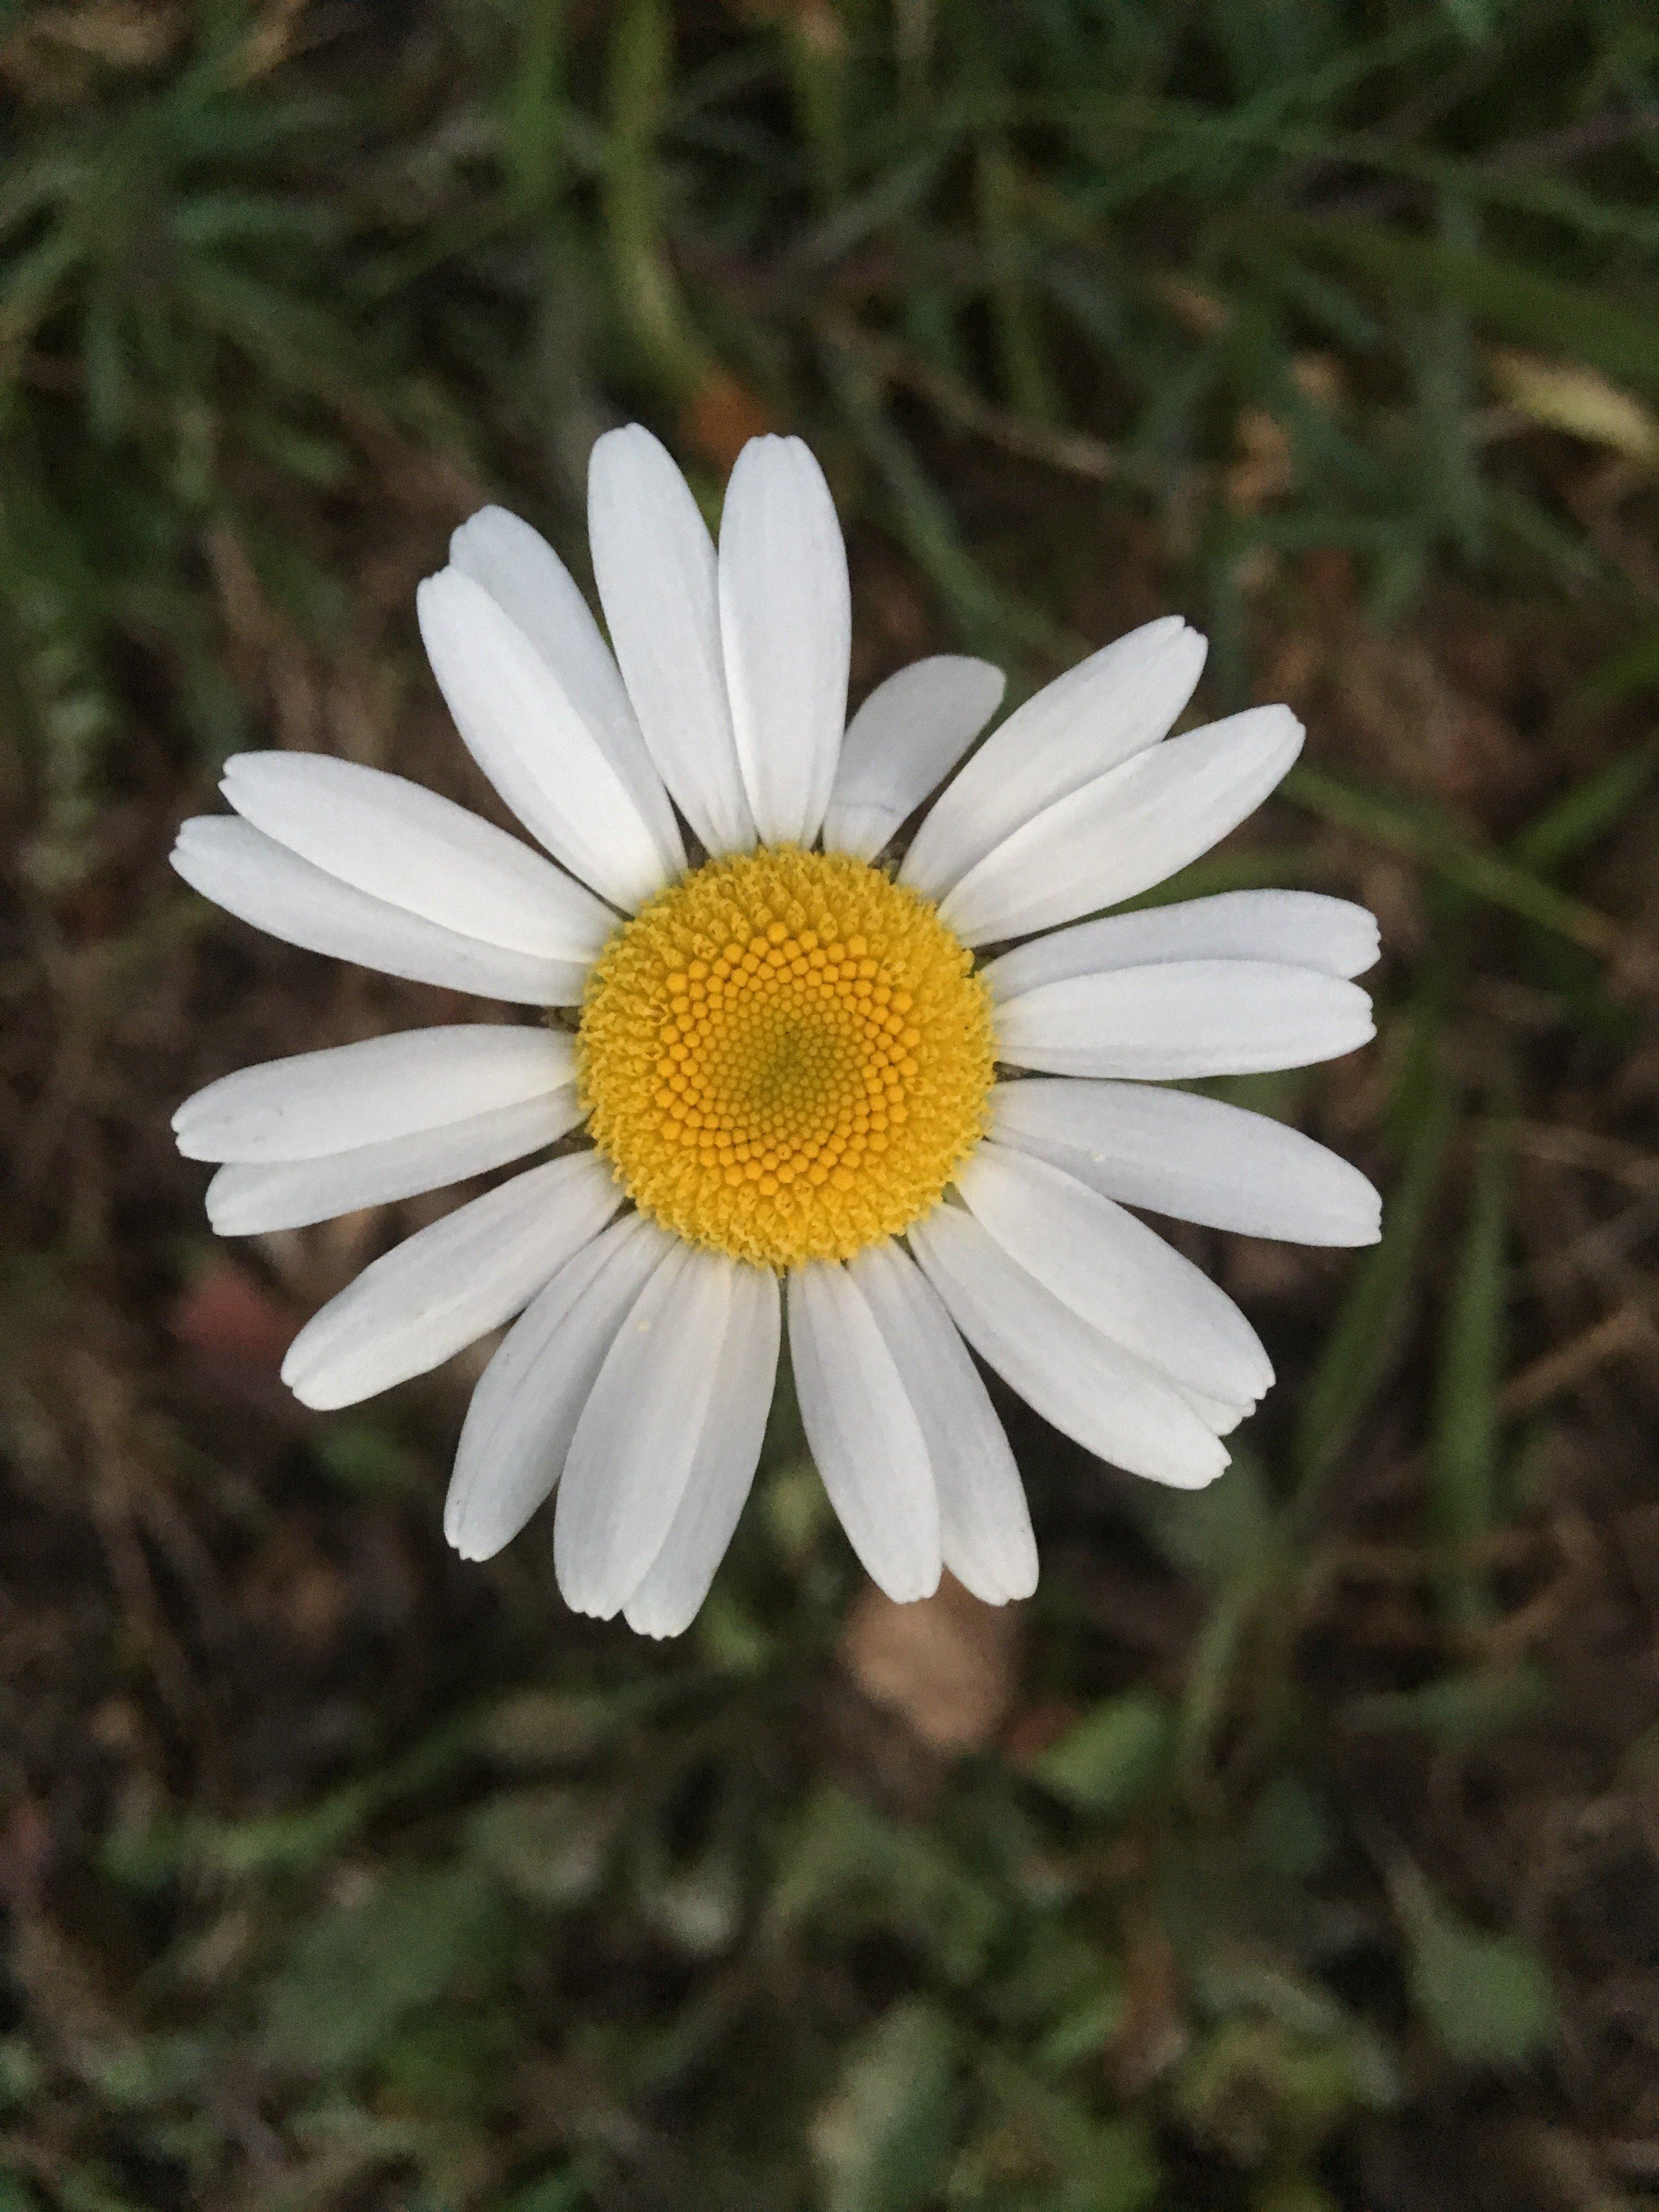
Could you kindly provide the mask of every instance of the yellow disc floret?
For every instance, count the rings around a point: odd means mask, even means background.
[[[578,1030],[579,1081],[593,1139],[636,1206],[685,1240],[775,1269],[812,1259],[843,1259],[927,1213],[985,1130],[995,1052],[989,1001],[968,952],[926,902],[859,860],[782,846],[708,862],[653,898],[611,939],[591,974]]]

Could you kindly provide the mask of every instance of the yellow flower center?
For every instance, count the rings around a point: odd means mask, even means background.
[[[652,900],[611,939],[591,973],[577,1036],[578,1078],[593,1139],[635,1206],[685,1240],[778,1270],[810,1259],[844,1259],[931,1211],[985,1129],[995,1051],[988,995],[966,951],[927,902],[859,860],[781,846],[708,862]]]

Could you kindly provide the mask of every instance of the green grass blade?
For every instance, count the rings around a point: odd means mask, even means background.
[[[1285,794],[1328,822],[1431,868],[1449,884],[1489,903],[1505,908],[1606,958],[1624,958],[1633,950],[1631,940],[1611,919],[1553,888],[1511,858],[1476,844],[1473,829],[1443,807],[1421,800],[1387,796],[1304,763],[1293,770],[1283,787]]]
[[[1464,1242],[1442,1331],[1430,1458],[1430,1519],[1445,1550],[1443,1587],[1449,1616],[1456,1626],[1468,1631],[1492,1616],[1493,1595],[1476,1549],[1493,1528],[1504,1318],[1507,1298],[1511,1145],[1506,1125],[1498,1122],[1486,1131],[1480,1145]]]
[[[1456,1109],[1440,1074],[1437,1048],[1438,1016],[1425,1012],[1402,1084],[1398,1140],[1405,1167],[1383,1206],[1383,1235],[1362,1264],[1302,1397],[1294,1458],[1297,1506],[1304,1506],[1351,1440],[1390,1369],[1416,1290],[1419,1259],[1439,1188]]]

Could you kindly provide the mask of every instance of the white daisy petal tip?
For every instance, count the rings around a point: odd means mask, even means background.
[[[718,598],[726,685],[738,757],[755,823],[763,841],[811,842],[819,830],[830,795],[844,735],[850,650],[850,592],[844,544],[829,488],[817,459],[800,439],[769,434],[749,441],[737,457],[726,489],[718,550]]]
[[[450,1212],[386,1252],[313,1316],[293,1341],[282,1369],[283,1379],[302,1402],[319,1409],[353,1404],[433,1369],[518,1314],[578,1249],[593,1240],[621,1204],[621,1194],[591,1153],[576,1152],[530,1169]]]
[[[460,735],[483,771],[525,826],[583,883],[624,911],[633,911],[670,878],[669,862],[603,734],[593,728],[551,665],[481,582],[452,565],[423,581],[417,590],[417,619],[433,673]]]
[[[1342,1057],[1370,1042],[1376,1032],[1369,994],[1346,979],[1271,961],[1198,959],[1172,961],[1068,975],[1023,992],[1000,1006],[998,1019],[999,1048],[1004,1062],[1062,1077],[1171,1081],[1290,1069]]]
[[[1159,744],[1193,696],[1206,656],[1205,641],[1176,615],[1159,619],[1115,641],[1061,675],[1018,707],[961,770],[923,820],[901,868],[901,879],[926,896],[946,900],[1001,847],[1088,787]]]
[[[1042,1417],[1097,1456],[1128,1472],[1179,1488],[1201,1487],[1222,1471],[1228,1457],[1215,1432],[1169,1376],[1106,1334],[1032,1275],[963,1206],[948,1201],[909,1230],[908,1241],[915,1257],[968,1343]]]
[[[334,1391],[322,1377],[308,1380],[286,1358],[279,1376],[295,1398],[310,1411],[323,1413],[341,1410],[356,1401],[351,1391]]]
[[[172,1121],[183,1156],[216,1164],[316,1161],[377,1143],[434,1131],[573,1086],[575,1058],[569,1037],[545,1028],[477,1023],[400,1032],[250,1066],[218,1079],[183,1102]]]
[[[1206,1489],[1224,1474],[1231,1463],[1231,1455],[1218,1434],[1216,1459],[1212,1467],[1192,1476],[1158,1478],[1167,1486],[1190,1492],[1196,1492]]]
[[[574,1427],[558,1486],[554,1522],[554,1565],[561,1589],[575,1609],[604,1619],[617,1613],[643,1579],[667,1537],[690,1480],[727,1332],[737,1263],[723,1255],[677,1241],[659,1263],[617,1332]]]
[[[491,505],[482,509],[451,535],[449,564],[481,585],[538,653],[587,729],[597,738],[646,821],[671,877],[686,866],[685,848],[663,783],[649,756],[617,665],[586,600],[553,547],[531,525],[505,508]]]
[[[642,426],[630,425],[604,434],[592,447],[588,478],[589,541],[596,581],[618,665],[650,759],[694,831],[712,855],[752,848],[757,835],[734,738],[724,658],[716,551],[696,497],[666,448]]]
[[[1207,1097],[1152,1084],[1036,1076],[1002,1082],[992,1095],[992,1133],[999,1141],[1053,1163],[1117,1203],[1239,1234],[1316,1246],[1351,1247],[1375,1243],[1381,1232],[1381,1200],[1374,1186],[1351,1164],[1291,1126]]]
[[[1037,1556],[1024,1487],[1004,1431],[964,1343],[933,1287],[900,1243],[891,1240],[870,1246],[847,1263],[848,1274],[870,1308],[920,1425],[933,1468],[944,1564],[973,1595],[994,1605],[1030,1595],[1037,1578]]]
[[[848,1540],[872,1580],[896,1603],[933,1595],[943,1571],[942,1535],[935,1477],[924,1433],[893,1354],[872,1310],[847,1266],[819,1260],[793,1267],[787,1284],[787,1328],[799,1407],[810,1450]]]
[[[1209,643],[1207,635],[1180,617],[1167,617],[1167,629],[1158,621],[1145,626],[1145,632],[1157,633],[1158,649],[1165,672],[1165,680],[1171,691],[1184,690],[1188,699],[1197,688],[1208,659]]]
[[[1273,1382],[1273,1366],[1259,1338],[1235,1303],[1203,1272],[1131,1213],[1063,1170],[1022,1152],[988,1140],[958,1176],[957,1187],[971,1213],[1009,1259],[1084,1322],[1174,1383],[1237,1403],[1255,1404]]]
[[[557,1483],[581,1412],[623,1317],[665,1248],[664,1240],[635,1214],[617,1219],[575,1251],[527,1307],[495,1352],[474,1391],[461,1432],[445,1506],[445,1533],[457,1550],[473,1559],[492,1557],[518,1534]]]
[[[1377,917],[1368,909],[1355,905],[1345,948],[1345,972],[1351,979],[1367,973],[1378,963],[1382,957],[1381,927]]]
[[[684,1634],[691,1623],[677,1623],[649,1614],[636,1615],[631,1602],[623,1609],[629,1626],[635,1633],[658,1644],[671,1641]]]
[[[1158,885],[1207,852],[1257,809],[1288,772],[1303,745],[1304,726],[1286,706],[1250,708],[1227,720],[1158,741],[1154,725],[1138,724],[1139,746],[1102,772],[1054,779],[1048,787],[1059,793],[988,844],[943,896],[941,917],[967,944],[975,945],[1029,935],[1120,903]],[[1018,727],[1018,714],[998,732],[996,745]]]
[[[178,872],[184,876],[191,854],[198,840],[200,826],[216,817],[191,817],[181,821],[168,854],[168,863]]]
[[[968,655],[936,655],[909,665],[884,681],[867,696],[847,728],[823,827],[823,845],[871,860],[953,769],[1000,705],[1007,683],[1003,670]]]
[[[459,930],[331,872],[234,814],[192,818],[181,825],[170,863],[192,890],[246,923],[295,945],[394,975],[512,1002],[544,1006],[573,1003],[580,996],[586,963],[527,953]]]
[[[676,1637],[691,1626],[730,1543],[754,1480],[775,1387],[781,1324],[781,1299],[777,1277],[769,1270],[738,1266],[732,1278],[730,1307],[725,1339],[715,1356],[718,1370],[708,1411],[683,1496],[656,1557],[626,1601],[624,1615],[631,1627],[656,1638]]]

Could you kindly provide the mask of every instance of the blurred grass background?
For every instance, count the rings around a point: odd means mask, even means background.
[[[1624,2211],[1659,2197],[1659,1362],[1655,1321],[1659,611],[1659,17],[1638,0],[72,0],[0,9],[0,772],[5,1240],[0,1297],[0,2209],[859,2212]],[[1023,688],[1171,606],[1212,633],[1206,708],[1289,697],[1311,735],[1283,798],[1177,888],[1304,883],[1364,898],[1383,919],[1379,1043],[1352,1062],[1230,1088],[1356,1157],[1386,1191],[1384,1243],[1357,1255],[1186,1236],[1259,1322],[1282,1379],[1213,1493],[1171,1498],[1103,1470],[1004,1400],[1033,1497],[1045,1577],[1017,1620],[946,1593],[901,1613],[864,1591],[781,1406],[754,1504],[696,1628],[665,1649],[565,1615],[540,1523],[487,1570],[445,1553],[441,1487],[474,1362],[338,1417],[305,1414],[275,1375],[296,1321],[444,1198],[243,1246],[216,1246],[166,1124],[179,1097],[232,1066],[467,1010],[261,940],[185,895],[163,859],[237,747],[339,750],[489,803],[447,726],[414,638],[412,586],[488,496],[530,514],[584,574],[580,484],[592,436],[631,416],[667,436],[710,503],[745,435],[787,426],[814,441],[848,517],[855,581],[856,690],[925,649],[986,652]]]

